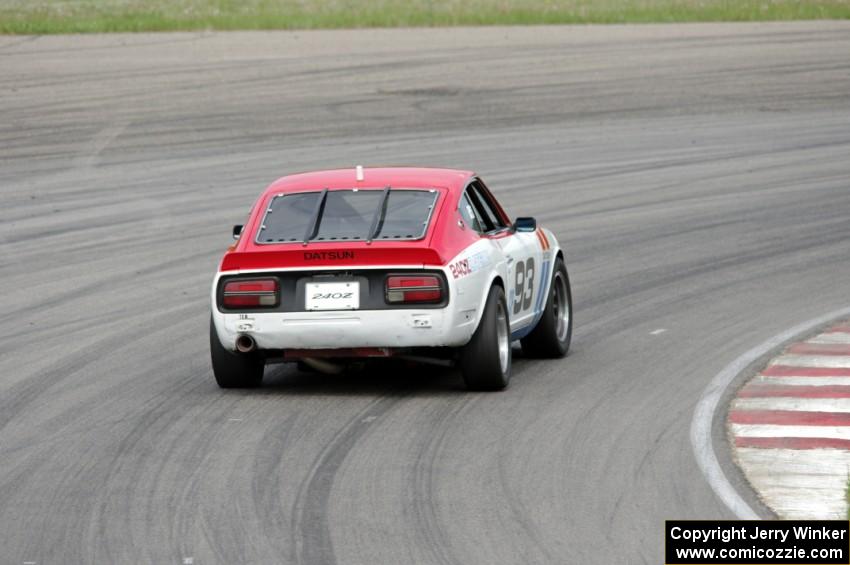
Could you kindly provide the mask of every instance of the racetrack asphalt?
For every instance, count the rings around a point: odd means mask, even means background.
[[[0,561],[4,563],[280,563],[327,564],[661,563],[664,519],[733,518],[700,474],[688,436],[693,410],[706,384],[730,361],[781,330],[850,304],[850,22],[777,23],[23,37],[0,37]],[[208,357],[209,286],[219,257],[259,191],[276,177],[294,171],[353,165],[412,164],[471,168],[479,171],[513,216],[532,215],[555,232],[564,248],[573,286],[576,324],[571,355],[558,361],[516,360],[510,390],[495,394],[467,393],[454,371],[427,369],[412,375],[389,369],[333,377],[299,373],[293,366],[272,367],[259,391],[220,391],[213,382]]]

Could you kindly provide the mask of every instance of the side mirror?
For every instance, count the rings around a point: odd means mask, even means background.
[[[520,232],[534,232],[537,228],[537,223],[535,218],[531,217],[518,217],[515,221],[513,227],[515,231]]]
[[[232,235],[234,240],[238,240],[240,237],[242,232],[243,226],[244,225],[234,225],[232,231]]]

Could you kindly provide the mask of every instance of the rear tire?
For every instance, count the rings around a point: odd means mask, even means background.
[[[521,339],[523,353],[530,357],[547,358],[559,358],[566,355],[570,347],[573,323],[571,289],[567,271],[562,258],[557,258],[552,280],[543,314],[534,329],[525,337]]]
[[[255,388],[262,383],[265,362],[261,355],[256,351],[249,353],[237,353],[231,352],[224,348],[219,339],[211,317],[210,322],[210,346],[211,360],[214,376],[219,387],[227,389],[232,388]]]
[[[510,379],[511,363],[510,330],[504,291],[500,286],[495,285],[490,289],[479,325],[468,344],[463,348],[460,360],[461,369],[466,386],[469,390],[490,391],[502,390],[507,387]]]

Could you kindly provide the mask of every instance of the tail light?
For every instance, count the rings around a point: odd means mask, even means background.
[[[442,281],[440,277],[427,275],[418,276],[389,276],[386,281],[386,299],[388,303],[395,304],[424,303],[437,303],[442,301],[443,297]]]
[[[277,306],[279,302],[279,287],[277,279],[254,279],[252,280],[235,280],[225,283],[223,291],[223,306],[227,308],[260,308]]]

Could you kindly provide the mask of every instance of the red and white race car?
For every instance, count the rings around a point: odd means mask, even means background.
[[[245,226],[234,226],[235,244],[225,253],[212,286],[211,355],[214,375],[221,388],[259,386],[266,362],[302,360],[319,364],[360,358],[393,356],[458,361],[468,389],[495,390],[506,388],[511,374],[511,341],[520,340],[525,355],[541,357],[563,357],[569,349],[572,331],[572,300],[567,270],[557,239],[528,216],[512,222],[480,178],[470,171],[423,168],[358,168],[291,175],[275,181],[257,200]]]

